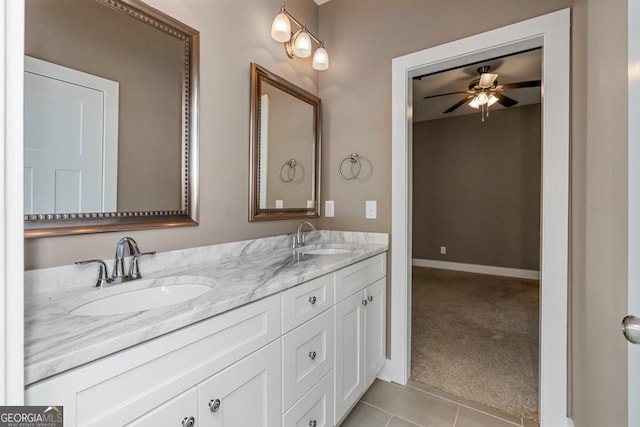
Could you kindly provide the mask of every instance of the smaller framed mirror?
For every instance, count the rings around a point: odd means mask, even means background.
[[[320,217],[320,201],[321,99],[256,64],[251,63],[251,115],[250,186],[249,203],[250,207],[249,222],[255,221]]]

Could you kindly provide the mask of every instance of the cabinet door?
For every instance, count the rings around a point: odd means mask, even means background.
[[[198,386],[198,409],[200,426],[229,427],[249,426],[254,427],[266,427],[279,426],[281,422],[281,361],[280,340],[277,340],[205,381]]]
[[[365,311],[365,354],[366,388],[370,386],[386,362],[386,278],[383,278],[366,288],[366,295],[367,303]]]
[[[365,289],[346,299],[336,306],[336,340],[335,351],[336,355],[335,364],[335,397],[336,401],[335,408],[335,425],[339,421],[359,398],[365,389],[364,356],[364,331]]]
[[[180,427],[189,425],[189,419],[193,420],[194,426],[198,425],[196,417],[197,415],[197,389],[194,387],[139,418],[131,423],[127,424],[128,427],[156,427],[161,425],[169,427]]]

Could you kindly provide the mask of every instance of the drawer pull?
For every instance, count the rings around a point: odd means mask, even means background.
[[[214,399],[216,400],[212,400],[208,403],[211,412],[217,412],[219,409],[221,405],[221,403],[220,399]]]
[[[182,421],[182,426],[185,427],[194,427],[195,425],[195,419],[192,415],[191,417],[185,417]]]
[[[317,355],[315,351],[310,351],[308,356],[311,360],[315,360]]]
[[[362,300],[362,305],[366,306],[368,303],[369,302],[365,299]]]
[[[308,425],[310,426],[308,427],[316,427],[317,425],[317,421],[315,420],[310,420]]]
[[[367,298],[369,302],[372,302],[373,300],[373,296],[368,296],[368,298]]]
[[[309,297],[309,301],[311,305],[315,305],[317,300],[318,299],[314,296],[310,296],[312,297]]]

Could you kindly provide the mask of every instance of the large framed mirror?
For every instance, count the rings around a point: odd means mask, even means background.
[[[251,165],[249,202],[250,208],[249,221],[255,221],[320,217],[320,202],[321,102],[319,98],[256,64],[251,63]]]
[[[151,228],[198,225],[198,128],[199,32],[138,0],[25,0],[24,208],[25,238]]]

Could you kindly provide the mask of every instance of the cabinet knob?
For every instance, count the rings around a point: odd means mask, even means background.
[[[368,298],[367,298],[369,302],[372,302],[373,300],[373,296],[368,296]]]
[[[310,420],[308,425],[310,426],[308,427],[316,427],[317,425],[317,421],[315,420]]]
[[[368,303],[369,302],[365,299],[362,300],[362,305],[366,306]]]
[[[215,412],[218,411],[221,405],[221,403],[220,399],[216,399],[214,400],[210,400],[210,402],[208,404],[211,412]]]
[[[311,360],[315,360],[316,358],[316,352],[314,351],[310,351],[309,353],[309,357]]]
[[[315,304],[317,300],[318,299],[314,296],[310,296],[312,297],[309,297],[309,301],[311,305],[315,305]]]
[[[182,426],[185,427],[194,427],[195,425],[195,419],[192,415],[191,417],[185,417],[182,421]]]

